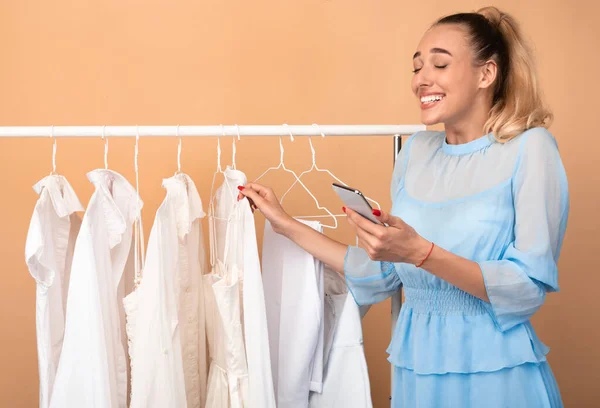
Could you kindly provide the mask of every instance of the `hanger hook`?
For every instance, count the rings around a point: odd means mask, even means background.
[[[283,124],[283,125],[287,130],[289,134],[290,138],[292,142],[294,141],[294,137],[288,125],[289,124]]]
[[[221,163],[221,151],[220,140],[220,136],[217,136],[217,168],[218,172],[222,172]],[[222,124],[218,125],[220,126],[222,135],[224,136],[225,134],[224,128]]]
[[[104,141],[104,159],[105,169],[108,169],[108,147],[109,149],[108,143],[108,139],[105,133],[106,125],[103,125],[102,130],[102,138]]]
[[[282,140],[282,136],[279,136],[279,140],[280,154],[280,166],[283,165],[284,159],[284,148]]]
[[[136,136],[134,154],[134,165],[136,174],[136,178],[137,178],[138,168],[138,157],[139,149],[138,147],[140,135],[139,131],[139,127],[140,126],[136,125]]]
[[[238,125],[236,124],[235,124],[237,136],[237,140],[240,141],[241,139],[240,130]]]
[[[322,137],[323,138],[325,138],[325,134],[324,133],[321,129],[319,125],[315,123],[312,124],[313,127],[317,127],[318,130]]]
[[[177,159],[177,173],[181,173],[181,159],[182,143],[182,139],[179,130],[180,125],[178,124],[176,127],[176,136],[178,139]]]
[[[235,135],[233,136],[232,145],[232,167],[235,171],[236,167],[236,150],[237,152],[236,146],[236,142]],[[236,124],[235,123],[237,135],[237,139],[240,140],[240,135],[239,126]]]
[[[50,133],[50,137],[51,137],[53,141],[52,154],[52,170],[51,175],[56,174],[56,150],[57,152],[56,138],[54,135],[54,125],[51,125]]]
[[[136,136],[134,152],[134,165],[136,184],[136,192],[138,196],[138,200],[140,195],[139,190],[139,169],[138,164],[139,146],[138,148],[140,135],[139,131],[139,127],[140,126],[136,125]],[[141,207],[137,209],[138,213],[138,216],[140,216]]]
[[[312,143],[312,139],[313,138],[309,137],[309,142],[312,155],[312,163],[315,168],[316,166],[316,152]],[[325,135],[318,124],[314,123],[312,126],[317,128],[323,139],[324,137],[325,139]]]

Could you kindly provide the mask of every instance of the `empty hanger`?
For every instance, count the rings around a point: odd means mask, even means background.
[[[260,176],[254,181],[256,181],[263,177],[267,173],[272,170],[282,169],[287,172],[293,175],[295,180],[294,185],[298,182],[311,197],[314,201],[318,209],[325,211],[334,221],[334,225],[328,225],[322,224],[322,228],[329,228],[333,229],[337,228],[338,224],[337,219],[334,214],[329,211],[326,207],[322,207],[319,203],[317,199],[314,195],[299,178],[294,171],[285,167],[284,160],[284,151],[282,139],[283,138],[279,137],[280,151],[280,162],[278,166],[269,168]],[[315,218],[326,217],[328,216],[301,216],[295,218]],[[289,134],[292,141],[294,140],[293,135],[288,129]],[[286,123],[282,126],[288,126]]]
[[[312,157],[312,166],[307,170],[301,173],[298,177],[300,179],[306,174],[314,170],[320,172],[324,172],[328,174],[339,183],[345,186],[349,186],[341,180],[330,171],[327,169],[322,169],[317,166],[316,161],[316,153],[312,143],[312,138],[313,137],[309,136],[309,143],[311,151]],[[280,202],[282,203],[286,195],[290,192],[297,182],[296,180],[282,196]],[[382,209],[380,205],[377,201],[365,196],[366,199],[372,202],[376,205],[378,209]],[[322,138],[325,138],[325,135],[318,124],[312,124],[318,129],[321,134]],[[336,214],[336,216],[346,216],[346,214]]]
[[[271,167],[267,169],[267,170],[254,180],[254,182],[258,181],[260,179],[265,176],[268,172],[282,168],[284,171],[292,173],[297,180],[297,175],[293,171],[286,168],[284,162],[284,149],[283,145],[282,138],[283,137],[279,136],[280,156],[280,160],[279,164],[275,167]],[[292,134],[288,129],[289,134],[292,142],[294,141],[294,138]],[[283,126],[287,127],[288,125],[287,124],[283,124]]]

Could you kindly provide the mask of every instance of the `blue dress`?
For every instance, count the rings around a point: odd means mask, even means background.
[[[559,291],[557,264],[568,217],[569,205],[567,180],[555,139],[545,128],[533,128],[505,143],[497,143],[489,134],[467,144],[447,145],[444,132],[420,132],[412,136],[403,147],[395,166],[392,182],[393,215],[400,217],[425,238],[453,253],[479,263],[490,302],[485,302],[410,264],[371,261],[363,248],[349,247],[345,261],[345,272],[349,288],[359,306],[383,301],[403,286],[405,299],[388,352],[394,371],[392,407],[429,408],[563,407],[559,390],[546,359],[549,350],[537,337],[529,319],[543,305],[547,292]]]

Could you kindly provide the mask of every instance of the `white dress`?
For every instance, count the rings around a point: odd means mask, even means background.
[[[364,352],[361,319],[367,311],[369,306],[358,307],[352,296],[348,296],[348,290],[344,277],[325,266],[325,349],[324,364],[325,372],[322,393],[312,392],[310,398],[310,408],[371,408],[372,404],[369,378],[366,360]]]
[[[208,385],[207,407],[213,408],[240,407],[274,407],[275,403],[270,365],[264,301],[253,215],[247,200],[237,201],[237,186],[246,184],[246,177],[242,172],[228,168],[225,172],[225,183],[215,193],[216,208],[211,205],[210,212],[211,263],[213,271],[205,276],[207,331],[211,361]]]
[[[323,264],[287,238],[274,232],[269,222],[266,222],[263,246],[263,279],[271,356],[272,370],[277,404],[278,408],[293,408],[308,407],[310,391],[322,392],[324,336],[324,291]],[[322,224],[312,221],[301,221],[317,231],[322,232]]]
[[[95,191],[90,200],[75,247],[68,295],[63,349],[57,372],[51,403],[51,408],[68,408],[75,407],[100,408],[127,407],[127,358],[125,352],[126,341],[122,305],[126,281],[133,282],[133,272],[125,269],[130,254],[133,222],[139,217],[142,204],[135,190],[123,176],[110,170],[99,169],[88,173],[88,179],[95,185]]]
[[[185,173],[163,180],[167,193],[156,214],[155,222],[151,231],[142,280],[138,287],[124,299],[127,316],[127,330],[131,362],[131,381],[132,387],[130,408],[195,407],[204,407],[207,374],[204,321],[204,307],[202,297],[201,276],[204,254],[201,226],[201,218],[205,216],[200,198],[193,181]]]
[[[39,197],[34,209],[26,239],[25,256],[29,271],[36,282],[36,326],[39,376],[40,387],[39,392],[39,408],[45,408],[49,406],[56,372],[62,348],[67,294],[74,245],[81,223],[77,211],[84,210],[71,186],[64,177],[57,175],[50,175],[39,181],[34,188]]]

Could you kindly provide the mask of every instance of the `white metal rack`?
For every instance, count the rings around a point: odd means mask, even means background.
[[[358,125],[284,125],[237,125],[181,126],[177,125],[169,126],[0,126],[0,137],[104,137],[108,138],[115,137],[204,137],[237,136],[243,137],[256,136],[338,136],[394,136],[394,161],[401,148],[402,142],[402,136],[412,134],[426,129],[425,125],[392,125],[388,124]],[[399,291],[392,299],[391,315],[392,333],[393,333],[401,306],[401,292]],[[391,374],[393,382],[393,366]]]

